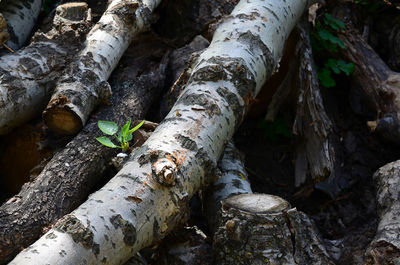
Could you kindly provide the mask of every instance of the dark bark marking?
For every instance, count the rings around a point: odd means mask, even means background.
[[[238,126],[241,122],[244,117],[245,113],[245,105],[240,103],[240,100],[237,95],[232,92],[228,89],[224,87],[218,87],[217,92],[221,97],[225,99],[229,107],[233,110],[235,118],[235,125]],[[226,117],[226,120],[229,126],[230,120]]]
[[[197,151],[198,149],[198,147],[195,141],[194,141],[188,137],[179,134],[175,134],[174,137],[183,148],[188,149],[192,151]]]
[[[196,94],[184,93],[180,98],[178,104],[182,103],[181,104],[189,106],[198,105],[204,107],[206,115],[207,113],[210,118],[211,118],[215,115],[219,115],[221,114],[221,110],[217,103],[213,101],[215,100],[214,99],[204,94]]]
[[[97,256],[100,251],[99,244],[94,242],[94,235],[90,228],[89,230],[89,224],[87,228],[78,218],[71,214],[68,214],[57,222],[54,227],[58,231],[69,234],[72,238],[75,243],[81,243],[84,247],[88,249],[92,249],[92,252]]]
[[[118,214],[111,217],[110,220],[114,227],[116,229],[120,228],[122,232],[124,237],[123,238],[124,243],[129,246],[133,246],[136,241],[137,234],[136,232],[136,228],[128,221],[122,218],[123,217],[119,214]]]

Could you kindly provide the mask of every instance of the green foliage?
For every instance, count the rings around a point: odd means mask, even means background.
[[[262,120],[258,123],[257,127],[261,129],[263,132],[265,137],[270,140],[274,142],[278,140],[279,139],[286,138],[290,138],[291,136],[291,132],[289,127],[283,118],[279,117],[272,122],[264,120]]]
[[[335,18],[331,15],[329,13],[325,13],[322,19],[316,22],[315,29],[312,33],[311,37],[311,41],[313,49],[318,54],[322,54],[327,51],[332,54],[333,53],[337,53],[339,48],[344,50],[345,45],[341,39],[337,37],[337,34],[345,31],[345,26],[344,22],[340,20]],[[332,87],[336,86],[336,83],[333,74],[337,75],[343,73],[348,76],[354,71],[354,64],[351,62],[346,62],[339,59],[329,58],[322,61],[322,67],[319,67],[318,72],[318,77],[320,81],[322,86],[327,87]]]
[[[353,73],[354,69],[354,63],[346,63],[345,61],[341,60],[333,59],[331,58],[326,62],[322,68],[318,73],[318,77],[321,83],[324,87],[333,87],[337,84],[336,83],[332,76],[332,72],[336,74],[344,73],[347,77]]]
[[[120,148],[124,151],[129,150],[129,143],[133,138],[133,133],[137,130],[144,124],[145,120],[144,120],[130,130],[131,123],[131,119],[122,127],[120,131],[117,136],[118,129],[118,125],[114,122],[110,121],[103,121],[99,120],[98,125],[99,129],[105,134],[110,136],[114,136],[121,145],[119,146],[114,144],[107,136],[98,137],[95,139],[102,144],[108,147],[113,148]]]
[[[354,3],[362,8],[364,12],[370,15],[382,11],[385,7],[385,5],[381,2],[383,1],[369,0],[354,0]]]

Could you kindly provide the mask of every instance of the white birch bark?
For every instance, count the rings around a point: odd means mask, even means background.
[[[48,127],[53,131],[64,134],[75,134],[83,127],[92,111],[99,102],[107,102],[111,94],[111,89],[107,81],[108,78],[132,40],[134,36],[148,28],[152,17],[152,12],[162,0],[113,0],[109,5],[100,20],[89,33],[84,45],[84,49],[79,53],[75,60],[69,67],[62,78],[58,82],[56,86],[55,91],[46,109],[43,113],[43,117]]]
[[[86,20],[87,10],[87,4],[82,4],[81,8],[76,9],[72,14],[80,13],[83,19],[77,21],[69,20],[68,14],[63,14],[57,11],[53,25],[53,29],[45,34],[41,33],[36,33],[31,44],[15,53],[1,56],[0,61],[0,135],[8,133],[13,128],[24,123],[37,115],[43,110],[49,99],[54,86],[54,82],[67,63],[67,57],[76,49],[81,37],[87,33],[90,23]],[[57,10],[60,11],[64,9],[65,5],[61,5]],[[71,28],[74,23],[77,30]],[[55,22],[64,20],[62,24]]]
[[[121,264],[139,250],[160,240],[182,220],[189,199],[201,187],[211,180],[213,171],[226,142],[240,123],[245,112],[245,98],[250,95],[255,96],[264,82],[277,67],[286,37],[311,1],[303,0],[270,1],[262,0],[241,0],[228,18],[220,24],[209,47],[194,61],[192,73],[185,90],[171,111],[143,146],[133,151],[129,161],[110,182],[97,192],[91,195],[87,201],[70,214],[58,221],[56,225],[36,242],[18,255],[10,264],[38,264],[45,260],[50,264]],[[160,161],[166,165],[156,174],[155,172]]]
[[[234,145],[232,141],[229,141],[226,145],[223,155],[218,164],[219,171],[218,174],[218,179],[208,188],[203,197],[207,221],[211,231],[215,231],[217,227],[217,223],[220,218],[221,202],[226,199],[234,195],[245,194],[249,194],[253,193],[249,182],[247,173],[245,169],[244,162],[239,152]]]
[[[3,15],[5,19],[7,24],[7,28],[10,39],[6,43],[7,46],[14,50],[21,48],[27,41],[29,37],[39,15],[42,4],[42,0],[10,0],[6,1],[2,0],[0,4],[0,11]]]

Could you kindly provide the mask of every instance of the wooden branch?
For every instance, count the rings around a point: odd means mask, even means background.
[[[12,129],[20,125],[38,115],[48,102],[54,83],[68,62],[67,58],[79,48],[81,38],[86,35],[90,28],[90,22],[85,19],[88,11],[86,3],[81,3],[79,8],[73,7],[69,4],[58,6],[52,29],[45,34],[39,32],[35,34],[30,45],[13,54],[3,55],[0,59],[0,135],[8,133]],[[70,14],[61,12],[63,10],[73,8],[76,10]],[[75,20],[69,15],[78,15],[82,19]]]
[[[315,182],[323,181],[329,177],[334,175],[334,161],[335,153],[330,138],[333,134],[332,123],[326,113],[319,86],[315,63],[314,63],[310,39],[310,28],[307,21],[303,20],[297,27],[300,38],[297,49],[297,55],[299,59],[299,64],[297,76],[297,83],[298,91],[296,116],[293,127],[293,133],[299,137],[298,145],[296,149],[295,176],[295,185],[298,186],[304,182],[309,174]]]
[[[152,16],[152,12],[162,0],[133,1],[123,0],[113,0],[110,4],[100,20],[89,33],[85,43],[84,48],[78,55],[75,61],[70,64],[63,77],[57,83],[55,90],[47,107],[43,113],[43,117],[47,126],[52,130],[61,134],[75,134],[80,131],[95,107],[101,102],[107,102],[111,94],[111,90],[107,80],[108,78],[132,40],[137,34],[145,30],[149,27]]]
[[[142,119],[163,86],[167,61],[163,60],[159,67],[151,61],[152,53],[148,51],[152,44],[159,40],[150,40],[132,48],[138,56],[136,60],[128,61],[130,69],[140,69],[142,75],[134,74],[122,70],[115,78],[117,86],[113,86],[115,96],[111,101],[111,105],[94,116],[80,133],[61,151],[55,155],[33,182],[25,184],[20,192],[0,207],[0,264],[4,263],[19,252],[21,248],[26,247],[39,237],[53,222],[71,211],[84,201],[92,190],[103,178],[106,172],[110,167],[111,158],[115,156],[118,150],[105,147],[96,141],[95,137],[101,136],[101,132],[97,127],[97,120],[111,120],[121,125],[130,119]]]
[[[12,1],[4,1],[0,2],[0,9],[6,21],[7,25],[7,31],[10,39],[6,42],[6,45],[15,51],[25,45],[29,37],[39,15],[43,0],[14,0]]]
[[[223,201],[222,206],[222,215],[217,232],[214,236],[214,243],[213,247],[215,255],[215,264],[227,265],[230,264],[275,264],[290,265],[295,264],[332,265],[334,264],[331,260],[317,233],[313,224],[305,214],[294,209],[290,209],[289,203],[281,198],[275,196],[262,194],[241,194],[229,198]]]
[[[283,48],[286,37],[311,2],[305,0],[268,2],[263,0],[242,0],[216,31],[209,47],[195,61],[190,79],[185,90],[171,111],[142,147],[138,148],[131,154],[130,159],[114,178],[74,211],[57,222],[54,227],[26,250],[22,251],[10,264],[35,264],[39,260],[45,260],[51,264],[77,264],[81,263],[98,264],[102,262],[109,264],[121,264],[140,249],[159,241],[183,219],[189,198],[210,180],[217,161],[223,150],[225,142],[232,137],[234,130],[240,123],[245,113],[245,98],[257,94],[265,81],[277,67]],[[164,167],[158,167],[158,163],[163,163]]]

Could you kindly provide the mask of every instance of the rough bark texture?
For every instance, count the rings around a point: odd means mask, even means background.
[[[217,232],[214,236],[214,243],[213,247],[215,255],[215,264],[276,264],[285,265],[302,264],[325,265],[329,264],[333,265],[327,252],[315,230],[314,226],[310,220],[305,214],[294,209],[289,209],[289,203],[281,198],[272,195],[254,194],[243,194],[231,197],[223,201],[222,206],[222,215]]]
[[[43,0],[3,0],[0,4],[0,9],[7,23],[7,30],[10,38],[6,43],[11,49],[16,50],[22,47],[26,42],[31,35],[31,31],[35,25],[35,23],[39,15]]]
[[[225,142],[232,137],[234,130],[240,123],[245,113],[245,99],[256,95],[265,81],[277,67],[286,38],[311,1],[299,0],[270,2],[261,0],[242,0],[231,13],[219,26],[209,47],[194,61],[191,75],[185,90],[171,111],[142,147],[135,150],[131,155],[130,159],[114,178],[73,212],[62,219],[48,232],[35,243],[18,255],[10,264],[35,264],[39,260],[46,260],[52,264],[77,264],[81,263],[96,264],[103,262],[110,264],[120,264],[142,248],[157,242],[185,218],[185,209],[191,196],[213,178],[212,172],[223,150]],[[159,170],[159,163],[165,165]]]
[[[43,117],[48,127],[55,132],[63,134],[75,134],[83,127],[94,108],[101,102],[107,102],[111,94],[111,90],[107,80],[108,78],[132,40],[137,34],[149,28],[152,12],[162,0],[129,1],[131,0],[113,0],[109,5],[100,20],[89,33],[83,49],[69,66],[64,75],[58,82],[50,101],[46,109],[43,113]]]
[[[293,128],[293,133],[299,137],[299,143],[296,149],[295,174],[295,185],[298,186],[306,181],[307,176],[310,174],[314,182],[322,181],[334,174],[334,160],[335,154],[330,139],[333,132],[332,123],[325,111],[324,105],[319,87],[315,64],[313,59],[308,22],[304,20],[297,27],[300,37],[297,49],[297,55],[299,59],[299,65],[297,75],[297,85],[298,89],[296,117]]]
[[[400,242],[399,238],[400,230],[400,221],[398,217],[400,212],[400,205],[399,201],[400,191],[400,161],[398,160],[382,167],[374,174],[374,178],[377,184],[377,196],[379,223],[375,237],[365,252],[366,258],[365,265],[398,264],[400,261]]]
[[[218,174],[218,178],[207,190],[204,197],[203,195],[204,201],[205,213],[209,227],[212,232],[216,231],[218,220],[220,218],[221,202],[229,197],[240,194],[251,194],[252,192],[251,188],[245,168],[243,159],[241,155],[234,145],[232,141],[229,141],[226,146],[223,154],[218,164],[219,171]]]
[[[158,58],[150,52],[159,41],[153,40],[131,48],[134,52],[135,59],[130,61],[126,59],[130,66],[120,70],[119,74],[110,80],[112,85],[114,78],[119,86],[113,86],[115,96],[111,101],[111,105],[95,115],[80,133],[61,151],[55,155],[33,182],[25,184],[20,193],[1,206],[0,211],[0,263],[4,263],[14,255],[19,252],[22,247],[26,247],[40,236],[46,228],[56,220],[74,209],[87,198],[89,193],[102,178],[106,170],[110,167],[109,163],[119,150],[104,147],[94,139],[102,134],[97,127],[97,120],[111,120],[121,125],[130,119],[142,119],[163,85],[165,74],[166,60],[158,67],[154,61]],[[138,71],[142,72],[141,76]]]
[[[0,59],[0,134],[5,134],[15,127],[38,115],[45,106],[50,98],[51,92],[54,86],[54,82],[68,63],[68,57],[72,54],[76,53],[80,46],[80,42],[89,30],[90,23],[86,19],[87,9],[87,5],[84,4],[85,8],[79,9],[75,14],[80,14],[79,19],[74,20],[69,13],[65,14],[57,12],[53,25],[53,29],[45,34],[39,32],[35,34],[30,45],[13,54],[3,55]],[[61,10],[65,6],[61,6],[56,10]]]

